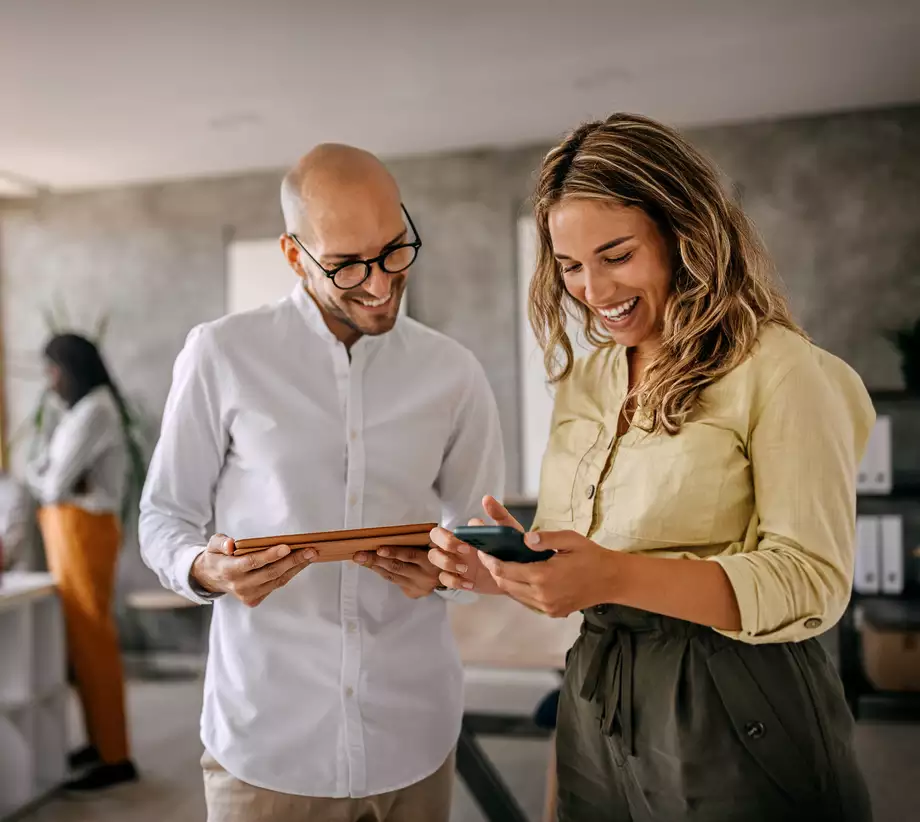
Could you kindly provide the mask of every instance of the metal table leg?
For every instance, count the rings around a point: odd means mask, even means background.
[[[528,822],[527,818],[498,772],[476,739],[471,723],[464,718],[457,750],[457,770],[489,822]]]

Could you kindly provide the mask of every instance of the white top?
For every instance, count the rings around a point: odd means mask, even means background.
[[[452,528],[480,512],[483,494],[502,494],[504,459],[496,405],[482,369],[471,353],[454,341],[403,317],[389,334],[359,339],[349,353],[328,329],[314,301],[299,285],[291,296],[273,306],[231,316],[194,329],[176,363],[161,434],[142,499],[140,525],[141,554],[167,587],[204,603],[189,581],[190,566],[214,531],[236,538],[436,521]],[[229,596],[215,600],[202,716],[202,739],[209,752],[232,774],[247,783],[285,793],[324,797],[373,796],[416,783],[439,769],[457,741],[462,713],[462,671],[442,596],[413,600],[368,569],[346,562],[310,566],[253,610]]]
[[[107,386],[100,386],[90,392],[62,415],[47,445],[27,466],[26,478],[32,492],[42,505],[68,503],[93,513],[120,513],[125,490],[128,459],[124,430],[114,398]],[[83,475],[87,481],[87,492],[77,494],[75,487]]]
[[[33,518],[32,504],[26,491],[12,476],[0,471],[0,542],[2,542],[2,568],[12,568],[26,561],[32,528]]]

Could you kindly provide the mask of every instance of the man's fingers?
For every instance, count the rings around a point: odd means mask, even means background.
[[[279,545],[242,555],[239,559],[240,563],[239,570],[243,573],[251,573],[262,569],[290,556],[296,555],[299,551],[310,552],[314,557],[316,553],[314,549],[299,549],[293,552],[289,545]]]
[[[526,529],[511,515],[505,507],[492,496],[486,496],[483,500],[483,507],[488,516],[495,521],[497,525],[511,527],[522,532]]]
[[[365,567],[369,567],[373,569],[383,569],[391,574],[405,579],[409,581],[420,581],[433,578],[434,569],[423,567],[411,562],[405,562],[401,560],[378,556],[373,556],[369,562],[364,563]]]
[[[428,566],[427,549],[412,547],[402,547],[386,546],[378,549],[376,554],[380,557],[395,559],[404,562],[424,567]]]
[[[255,574],[247,578],[244,584],[238,585],[235,593],[247,606],[254,607],[262,602],[273,591],[283,587],[311,563],[301,555],[306,552],[297,551],[282,563],[278,563],[265,570],[275,575],[271,577],[264,577],[253,585]]]
[[[215,534],[209,539],[206,550],[211,553],[220,553],[229,556],[233,554],[234,546],[234,540],[223,534]]]
[[[297,549],[282,559],[269,564],[252,575],[256,584],[266,584],[283,576],[291,570],[299,571],[306,567],[315,556],[315,552],[311,549]]]
[[[473,518],[468,521],[468,526],[483,526],[486,524],[484,520],[480,518]]]

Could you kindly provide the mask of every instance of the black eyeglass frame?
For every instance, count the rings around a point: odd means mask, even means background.
[[[360,287],[370,277],[373,265],[377,264],[386,274],[396,274],[404,272],[415,263],[422,245],[422,241],[415,225],[405,205],[401,203],[401,209],[415,238],[412,242],[393,245],[375,258],[349,260],[331,269],[325,268],[309,251],[297,236],[291,232],[287,234],[317,267],[331,280],[336,288],[345,291]],[[384,266],[384,261],[386,257],[402,248],[414,248],[414,255],[408,264],[397,271],[391,271]],[[344,287],[338,284],[335,279],[336,275],[344,269],[356,265],[365,265],[365,276],[355,285]]]

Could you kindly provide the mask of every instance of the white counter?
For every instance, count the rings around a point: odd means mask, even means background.
[[[0,581],[0,820],[56,789],[65,779],[67,748],[66,719],[67,692],[64,629],[60,605],[51,576],[47,574],[21,573],[5,573]]]

